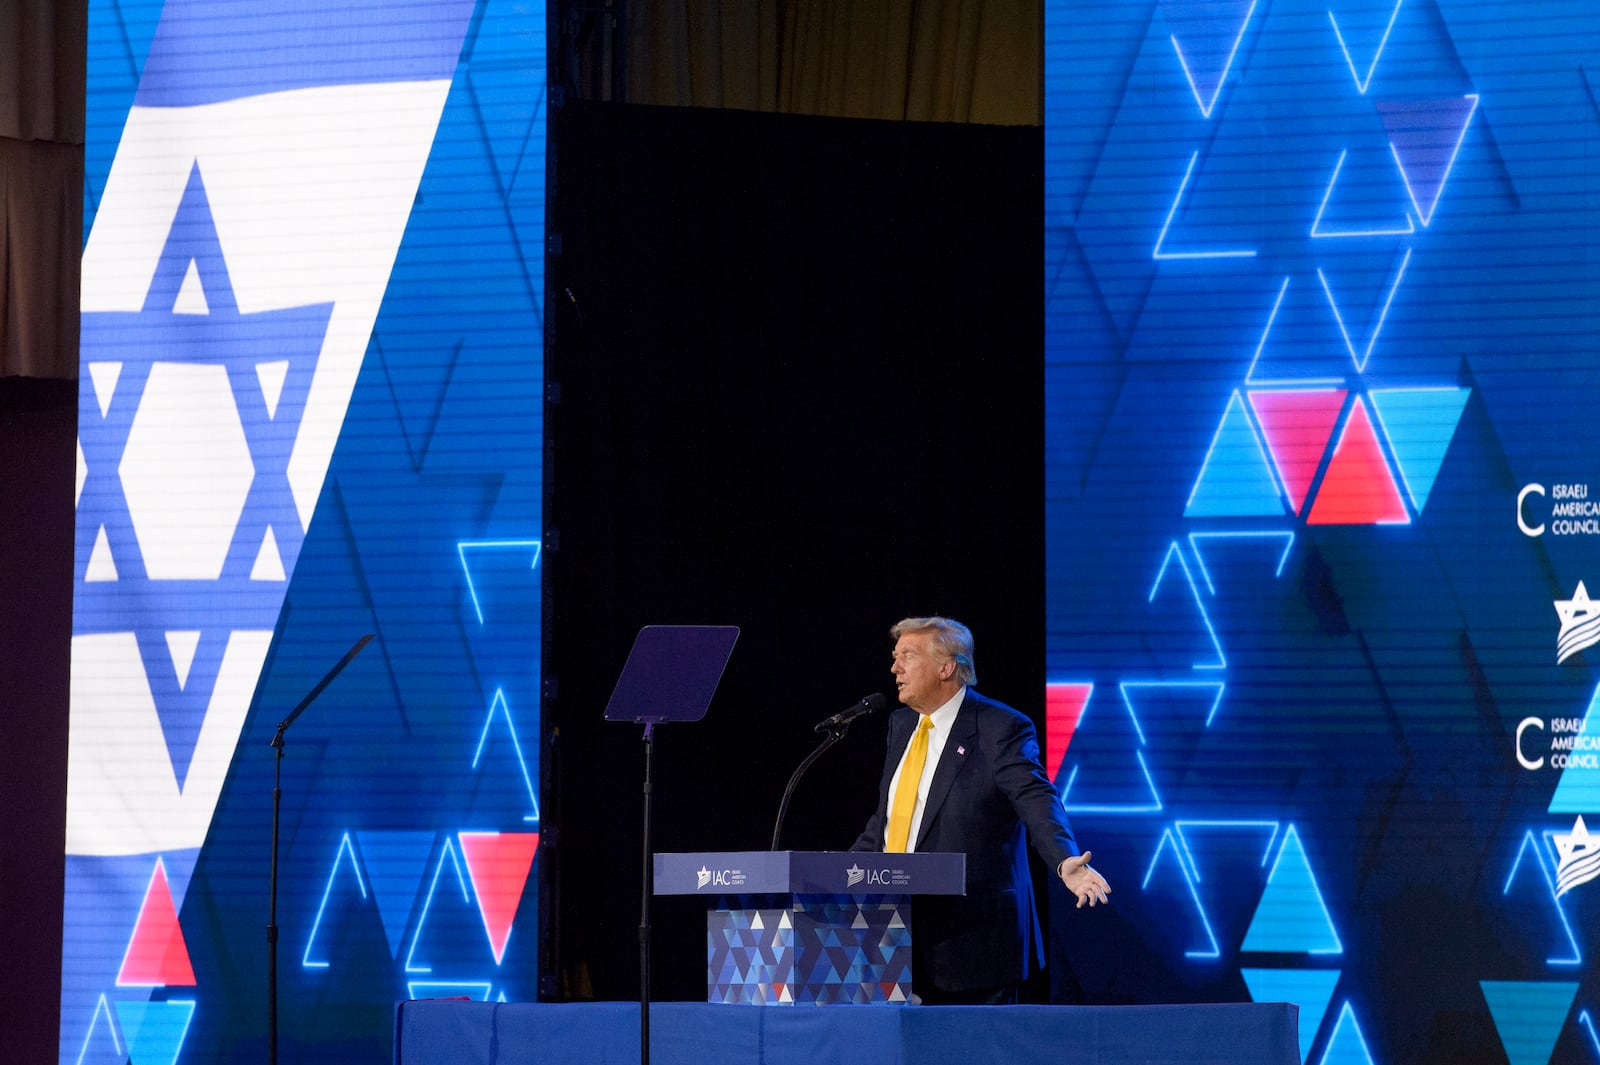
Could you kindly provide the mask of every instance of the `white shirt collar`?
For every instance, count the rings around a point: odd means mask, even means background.
[[[932,722],[934,731],[942,735],[948,734],[967,690],[966,686],[962,685],[952,697],[938,708],[928,715]]]

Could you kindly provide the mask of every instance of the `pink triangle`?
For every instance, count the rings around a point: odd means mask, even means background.
[[[1054,782],[1087,702],[1093,691],[1094,683],[1047,683],[1046,702],[1046,765]]]
[[[1251,391],[1249,398],[1264,431],[1268,446],[1296,513],[1300,513],[1315,474],[1320,465],[1347,394],[1344,389],[1316,391]]]
[[[1399,491],[1382,453],[1363,402],[1358,398],[1344,429],[1307,520],[1309,524],[1383,524],[1408,522],[1409,518]]]
[[[196,982],[162,860],[158,858],[143,900],[116,982],[117,986],[194,986]]]
[[[538,846],[539,833],[461,832],[459,836],[462,851],[497,965],[501,963],[514,920]]]

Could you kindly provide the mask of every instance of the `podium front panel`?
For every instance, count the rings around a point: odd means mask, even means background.
[[[912,894],[964,894],[966,855],[945,853],[739,851],[654,854],[653,881],[655,894],[699,894],[707,897],[707,997],[710,1002],[756,1004],[903,1004],[911,999]]]
[[[911,993],[912,909],[907,896],[868,896],[797,894],[790,896],[750,896],[720,900],[707,916],[708,967],[707,972],[708,1002],[777,1005],[817,1004],[904,1005]]]

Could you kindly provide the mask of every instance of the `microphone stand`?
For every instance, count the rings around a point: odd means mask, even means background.
[[[284,752],[284,737],[286,730],[375,636],[370,633],[361,637],[344,656],[278,725],[270,746],[276,750],[272,813],[270,878],[269,883],[269,921],[267,927],[268,957],[268,987],[269,1065],[278,1065],[277,960],[278,927],[276,921],[281,790],[281,768]]]
[[[828,727],[822,743],[811,752],[800,764],[790,779],[783,794],[772,836],[770,850],[775,851],[779,849],[780,836],[788,807],[799,780],[808,768],[828,749],[844,737],[849,729],[849,721],[842,721]]]

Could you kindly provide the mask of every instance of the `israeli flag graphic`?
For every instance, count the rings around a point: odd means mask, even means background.
[[[67,840],[68,870],[61,1060],[129,1053],[135,1036],[145,1041],[133,1060],[175,1060],[195,1004],[162,997],[131,1004],[117,987],[181,987],[188,967],[175,917],[219,797],[323,483],[444,107],[474,5],[472,0],[276,0],[168,0],[152,27],[141,28],[128,6],[94,5],[91,37],[122,33],[141,68],[103,187],[89,166],[89,224],[82,266],[82,331]],[[144,935],[165,940],[142,956]]]

